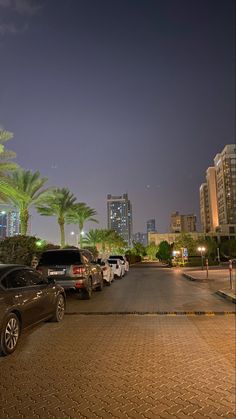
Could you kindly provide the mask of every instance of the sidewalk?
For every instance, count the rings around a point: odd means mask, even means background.
[[[192,281],[196,281],[204,283],[210,283],[215,287],[215,292],[224,298],[228,299],[234,303],[236,303],[236,269],[233,269],[232,274],[232,289],[230,288],[229,269],[227,268],[222,268],[218,269],[214,267],[212,269],[210,266],[208,273],[208,278],[207,273],[205,267],[204,270],[199,270],[199,268],[184,268],[183,272],[183,276],[188,279]]]

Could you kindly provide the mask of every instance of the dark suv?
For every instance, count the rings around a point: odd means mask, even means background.
[[[38,263],[37,270],[42,272],[45,276],[51,277],[66,290],[71,289],[78,291],[84,299],[90,299],[94,289],[101,291],[103,288],[103,280],[102,271],[99,265],[93,260],[93,256],[89,251],[76,249],[57,249],[55,250],[49,250],[42,253]]]

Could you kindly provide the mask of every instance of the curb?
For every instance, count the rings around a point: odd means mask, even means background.
[[[234,303],[235,305],[236,303],[236,295],[234,296],[229,294],[222,290],[219,290],[215,293],[226,299]]]
[[[98,312],[66,312],[65,315],[73,316],[75,315],[88,316],[92,315],[97,316],[111,316],[109,315],[118,316],[128,316],[126,315],[133,316],[148,316],[146,317],[153,316],[222,316],[226,315],[227,316],[236,315],[236,311],[155,311],[151,312],[145,311],[144,312],[140,311],[133,311],[119,312],[121,311],[113,312],[107,312],[102,311]]]
[[[214,279],[212,278],[200,278],[194,277],[188,274],[184,273],[182,273],[182,277],[183,276],[188,279],[192,281],[205,282],[214,281]]]

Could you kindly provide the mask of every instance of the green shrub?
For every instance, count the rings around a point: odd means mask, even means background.
[[[19,236],[9,237],[0,242],[0,261],[3,263],[10,263],[28,265],[30,266],[34,255],[37,254],[38,249],[36,243],[39,240],[35,237],[27,236],[23,236],[17,235]]]

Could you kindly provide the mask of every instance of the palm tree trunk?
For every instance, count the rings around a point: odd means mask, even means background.
[[[27,235],[28,224],[29,216],[28,210],[29,209],[25,208],[20,211],[20,234],[23,235]]]
[[[79,237],[80,249],[82,249],[83,245],[83,234],[82,236],[83,228],[83,224],[81,221],[79,224],[79,228],[80,232],[78,233],[80,233]]]
[[[59,217],[58,220],[58,222],[60,229],[61,245],[62,249],[65,245],[65,234],[64,225],[65,221],[64,223],[64,219],[63,217]]]

